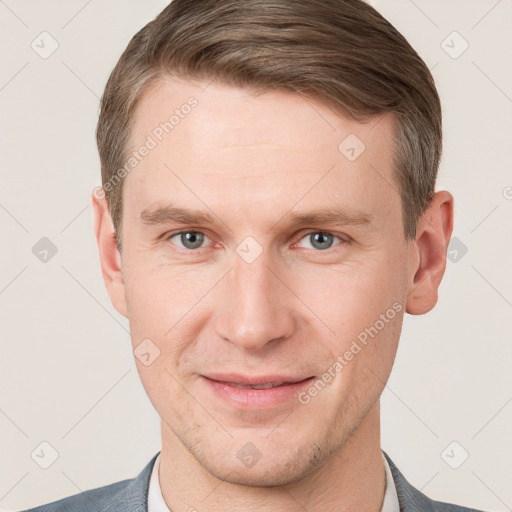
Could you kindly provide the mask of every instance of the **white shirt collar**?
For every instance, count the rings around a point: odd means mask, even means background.
[[[171,512],[164,501],[159,481],[159,476],[158,472],[159,468],[160,453],[156,459],[151,475],[148,494],[148,512]],[[389,465],[383,454],[382,456],[386,474],[386,485],[385,494],[382,507],[380,512],[400,512],[398,498],[396,488]]]
[[[380,512],[400,512],[400,508],[398,498],[396,487],[391,471],[389,464],[383,453],[382,456],[386,474],[386,483],[385,494],[382,507]]]

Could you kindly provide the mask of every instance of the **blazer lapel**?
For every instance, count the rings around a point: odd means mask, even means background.
[[[160,451],[153,456],[153,457],[136,478],[132,480],[120,491],[119,495],[115,497],[115,504],[109,508],[104,512],[148,512],[148,493],[151,474],[156,459]]]
[[[415,512],[419,510],[423,512],[434,512],[438,509],[433,501],[410,484],[407,481],[392,461],[390,457],[383,451],[384,455],[388,461],[395,484],[400,508],[400,512]]]

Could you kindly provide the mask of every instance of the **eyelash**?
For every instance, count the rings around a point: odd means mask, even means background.
[[[306,249],[319,253],[327,253],[332,250],[339,245],[344,245],[350,241],[346,235],[342,236],[328,231],[317,230],[311,230],[302,234],[298,241],[299,242],[309,235],[316,233],[321,233],[331,235],[335,238],[339,239],[340,243],[328,249],[323,250],[311,249]],[[170,239],[178,235],[186,233],[197,233],[202,234],[209,238],[207,234],[201,231],[196,230],[192,229],[187,229],[189,230],[184,230],[170,233],[165,236],[165,240],[170,241]],[[184,254],[188,254],[192,252],[200,252],[202,249],[206,249],[208,247],[201,247],[197,249],[191,249],[183,248],[173,244],[179,250],[177,251]]]

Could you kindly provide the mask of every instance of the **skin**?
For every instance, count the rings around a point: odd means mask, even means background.
[[[160,355],[147,366],[136,358],[137,368],[147,394],[161,417],[162,448],[159,475],[164,500],[173,512],[195,508],[201,511],[241,510],[380,511],[385,489],[385,475],[381,457],[379,397],[390,374],[398,345],[404,313],[424,314],[434,307],[446,263],[446,249],[453,227],[453,198],[447,191],[437,191],[429,208],[419,221],[415,240],[404,239],[399,188],[392,171],[394,118],[387,113],[363,123],[339,116],[322,103],[293,92],[277,91],[258,95],[225,85],[167,77],[144,96],[138,108],[132,139],[133,149],[141,146],[154,128],[193,95],[199,104],[126,176],[123,189],[122,257],[118,250],[106,200],[92,196],[96,232],[104,280],[115,309],[129,319],[134,350],[147,337],[160,349]],[[294,398],[265,410],[239,408],[217,396],[200,376],[214,372],[252,375],[280,374],[320,378],[361,332],[374,324],[396,302],[402,308],[307,405]],[[167,205],[210,212],[216,223],[147,225],[141,221],[141,212]],[[367,216],[368,223],[336,222],[298,226],[288,223],[291,214],[308,212],[330,206]],[[353,163],[338,150],[339,143],[354,133],[367,147]],[[249,264],[235,251],[240,243],[251,235],[263,250],[256,260]],[[262,456],[251,468],[242,464],[236,454],[251,442]],[[177,232],[195,231],[205,234],[201,248],[189,248]],[[330,233],[322,250],[313,234]]]

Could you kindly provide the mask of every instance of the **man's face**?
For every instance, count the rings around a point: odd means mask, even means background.
[[[393,146],[393,121],[388,115],[361,123],[338,116],[323,104],[284,90],[255,96],[241,89],[212,84],[165,79],[140,101],[132,141],[132,150],[146,144],[149,136],[157,143],[125,178],[123,193],[122,272],[133,347],[159,347],[159,356],[147,365],[136,359],[143,385],[162,419],[164,443],[181,443],[203,467],[218,478],[249,485],[276,485],[298,480],[319,466],[343,445],[375,405],[389,375],[396,352],[409,280],[409,245],[404,238],[400,199],[392,168]],[[191,97],[198,100],[167,134],[156,128]],[[168,208],[205,212],[212,220],[189,220],[155,211]],[[339,214],[325,220],[308,219],[299,225],[295,217],[327,211]],[[254,389],[252,384],[273,385],[294,382],[267,389]]]

